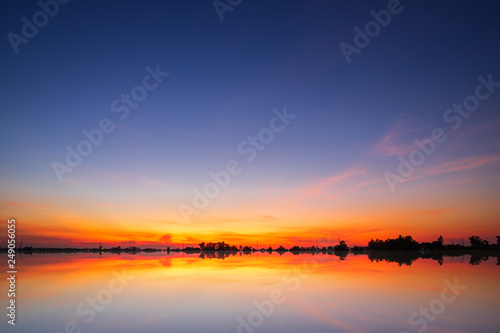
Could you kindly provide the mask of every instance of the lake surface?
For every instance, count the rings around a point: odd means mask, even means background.
[[[8,325],[5,313],[0,324],[0,332],[163,332],[274,332],[320,333],[344,332],[500,332],[500,268],[497,258],[489,258],[480,262],[472,260],[470,256],[446,257],[441,261],[429,259],[418,259],[409,265],[381,260],[370,260],[367,255],[349,255],[343,259],[334,255],[255,254],[230,256],[224,259],[202,258],[196,255],[156,253],[131,255],[103,254],[38,254],[18,256],[17,307],[16,327]],[[0,282],[3,310],[7,305],[7,282],[5,278]],[[0,259],[7,262],[7,257],[3,254]]]

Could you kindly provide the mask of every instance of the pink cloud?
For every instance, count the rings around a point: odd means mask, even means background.
[[[337,184],[341,183],[346,180],[365,173],[366,169],[364,168],[354,167],[348,170],[333,175],[314,184],[301,191],[302,192],[308,195],[315,195],[326,192],[327,188]]]
[[[487,156],[483,155],[481,156],[476,156],[458,159],[453,160],[442,163],[422,170],[422,174],[413,178],[414,179],[426,177],[458,171],[465,170],[482,166],[488,164],[496,163],[500,162],[500,155]]]
[[[124,185],[135,184],[144,186],[155,187],[167,187],[169,185],[156,179],[138,174],[129,173],[127,172],[106,172],[93,170],[84,174],[84,178],[74,178],[68,177],[65,181],[72,185],[77,186],[84,186],[89,183],[94,182],[105,182],[119,184],[126,184]]]
[[[404,180],[405,183],[415,180],[459,171],[467,170],[491,164],[500,163],[500,155],[480,155],[482,156],[477,156],[455,159],[431,166],[427,167],[421,167],[415,168],[416,171],[414,175]],[[463,178],[459,180],[452,180],[443,184],[455,184],[472,181],[477,182],[480,178],[484,179],[484,175],[477,174],[471,179],[464,180]],[[373,193],[375,193],[384,191],[384,188],[379,191]],[[387,190],[389,186],[385,186],[385,190]]]
[[[159,242],[164,244],[168,244],[172,243],[172,235],[170,234],[165,234],[160,237]]]
[[[500,116],[497,116],[496,119],[470,126],[464,126],[458,130],[456,135],[463,138],[468,138],[480,135],[484,135],[486,133],[497,133],[500,129]]]
[[[0,201],[0,204],[5,204],[9,206],[31,207],[40,208],[55,208],[54,206],[42,204],[27,203],[23,203],[10,201]]]
[[[415,149],[415,145],[413,142],[409,143],[401,143],[401,136],[405,131],[401,130],[401,124],[396,124],[389,133],[384,136],[373,148],[372,155],[387,157],[392,156],[403,155],[408,153]]]

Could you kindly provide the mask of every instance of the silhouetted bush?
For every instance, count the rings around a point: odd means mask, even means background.
[[[349,247],[346,245],[345,241],[341,240],[338,245],[334,246],[334,251],[349,251]]]
[[[489,246],[489,242],[485,240],[483,240],[478,236],[472,235],[474,236],[469,237],[471,248],[478,249],[484,248],[488,248]]]
[[[368,244],[369,250],[379,250],[388,251],[386,250],[392,251],[397,250],[395,251],[406,250],[419,250],[422,246],[410,236],[402,237],[400,234],[399,237],[395,239],[387,239],[384,241],[378,239],[374,241],[373,238]]]

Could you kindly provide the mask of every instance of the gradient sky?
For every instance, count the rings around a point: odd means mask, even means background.
[[[435,240],[441,233],[447,243],[477,234],[491,241],[500,233],[500,86],[456,129],[443,119],[446,110],[475,92],[479,75],[500,82],[500,4],[496,1],[401,1],[401,10],[348,64],[339,46],[343,42],[354,45],[355,28],[374,20],[369,11],[387,9],[387,1],[245,1],[225,13],[222,22],[210,1],[70,1],[15,53],[7,34],[21,34],[24,16],[30,21],[41,8],[36,1],[1,1],[0,26],[4,37],[0,47],[0,140],[0,218],[17,218],[18,239],[27,245],[94,246],[101,241],[106,245],[175,245],[221,240],[244,245],[314,244],[319,237],[364,246],[369,239],[411,234],[419,241]],[[202,189],[211,179],[208,173],[223,170],[231,159],[238,161],[243,171],[198,214],[184,221],[178,205],[192,205],[193,188]],[[55,161],[64,163],[67,144],[74,149],[84,137],[81,131],[97,128],[102,118],[110,118],[116,128],[60,182],[51,165]],[[411,175],[391,192],[383,174],[398,171],[398,155],[407,158],[417,147],[414,141],[428,139],[435,128],[442,128],[448,137]],[[297,116],[249,163],[238,151],[238,145],[269,125],[274,109],[282,110]],[[142,83],[148,66],[170,73],[123,121],[111,108],[112,102]]]

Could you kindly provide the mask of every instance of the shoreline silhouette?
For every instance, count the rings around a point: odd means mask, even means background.
[[[106,253],[119,254],[123,253],[127,254],[164,252],[171,253],[199,254],[200,258],[216,258],[223,259],[229,256],[239,254],[266,253],[277,253],[281,255],[288,252],[295,255],[308,254],[320,254],[335,255],[343,259],[350,253],[355,255],[366,254],[372,261],[377,260],[395,261],[401,264],[410,263],[420,258],[442,261],[443,257],[451,257],[471,255],[471,262],[481,262],[490,256],[500,258],[500,236],[496,236],[498,244],[492,244],[476,235],[469,237],[470,246],[465,246],[462,239],[462,244],[445,244],[442,235],[434,242],[418,242],[410,236],[400,236],[396,238],[389,238],[385,240],[371,239],[365,247],[357,246],[349,248],[345,241],[339,239],[339,244],[332,246],[303,246],[295,245],[289,248],[282,246],[275,248],[269,247],[260,249],[249,246],[237,246],[228,244],[223,241],[215,243],[209,242],[202,242],[197,247],[169,248],[143,248],[132,246],[122,248],[121,246],[104,248],[101,244],[95,248],[51,247],[20,247],[11,249],[0,247],[0,253],[12,253],[12,249],[17,253],[29,255],[35,253],[95,253],[102,254]]]

